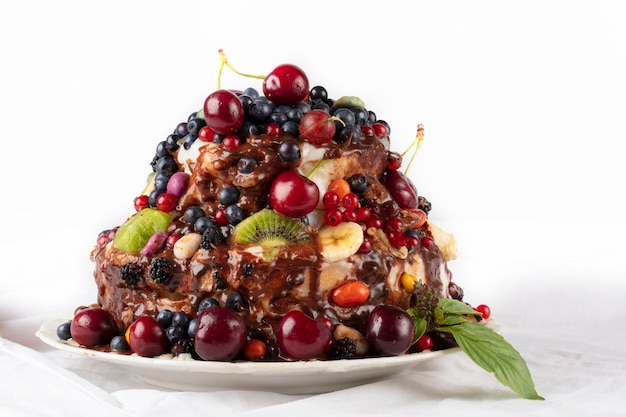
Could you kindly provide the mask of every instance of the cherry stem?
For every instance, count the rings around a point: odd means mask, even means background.
[[[219,50],[220,60],[220,66],[218,74],[218,90],[220,89],[220,85],[221,75],[225,64],[229,68],[234,72],[239,75],[251,78],[263,79],[267,76],[261,75],[257,75],[249,74],[241,72],[234,68],[234,67],[229,61],[226,55],[222,49]]]
[[[309,173],[306,177],[308,179],[310,179],[315,173],[326,161],[326,159],[323,159],[319,161]]]
[[[401,154],[403,157],[414,147],[416,147],[410,159],[404,172],[405,175],[407,175],[410,168],[414,160],[414,159],[420,148],[423,140],[424,134],[424,129],[423,124],[418,124],[416,136],[414,140],[405,151]]]

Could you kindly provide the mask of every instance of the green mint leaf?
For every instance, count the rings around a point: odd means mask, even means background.
[[[544,400],[537,392],[529,370],[524,360],[516,349],[511,345],[499,334],[484,325],[468,322],[437,328],[437,330],[451,333],[459,346],[475,363],[487,371],[494,374],[497,380],[524,399]]]
[[[415,309],[412,308],[407,310],[407,312],[411,318],[414,324],[415,332],[414,338],[412,344],[416,343],[422,335],[426,332],[428,323],[427,324],[427,320],[419,316],[419,312]]]
[[[461,324],[465,322],[468,322],[468,319],[464,316],[454,315],[450,315],[452,316],[447,316],[443,318],[444,319],[440,321],[439,320],[438,325],[443,326],[449,326]]]
[[[480,314],[471,307],[464,303],[460,301],[453,299],[445,298],[441,298],[438,302],[438,306],[445,314],[450,315],[475,315],[480,316]]]

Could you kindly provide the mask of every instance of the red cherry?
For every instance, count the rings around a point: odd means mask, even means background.
[[[231,91],[222,89],[211,93],[206,99],[204,105],[204,112],[207,125],[216,133],[226,135],[237,131],[243,123],[244,117],[244,111],[243,106],[236,94]]]
[[[279,323],[277,331],[277,339],[279,347],[284,355],[294,359],[309,359],[321,356],[326,350],[329,345],[331,338],[331,331],[326,323],[322,320],[317,320],[310,317],[301,311],[297,310],[292,310],[285,315]]]
[[[335,134],[336,128],[333,118],[326,111],[319,109],[314,109],[304,115],[301,120],[298,128],[300,137],[311,143],[318,144],[322,144],[330,142]]]
[[[265,78],[263,82],[263,91],[265,96],[271,101],[277,104],[293,105],[305,99],[309,93],[309,82],[307,77],[303,70],[296,65],[288,64],[282,64],[273,69]]]
[[[131,348],[137,355],[145,357],[152,357],[161,355],[169,351],[169,341],[163,328],[152,316],[142,316],[133,322],[127,330],[127,340]]]
[[[270,203],[273,209],[279,213],[289,217],[299,218],[313,211],[317,206],[319,202],[319,190],[316,184],[312,181],[294,171],[284,171],[274,179],[270,189]]]
[[[107,344],[117,334],[118,330],[117,324],[109,312],[100,308],[83,309],[74,316],[70,325],[70,333],[73,339],[82,346],[91,347]]]

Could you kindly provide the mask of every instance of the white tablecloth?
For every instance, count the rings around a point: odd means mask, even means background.
[[[157,1],[4,0],[0,2],[0,281],[0,416],[292,416],[603,416],[626,416],[626,265],[623,261],[626,250],[626,160],[624,156],[626,100],[626,4],[612,0],[503,2],[495,0],[436,2],[400,2],[319,0],[301,7],[289,0]],[[216,88],[219,48],[224,48],[234,65],[243,72],[261,74],[286,61],[303,67],[313,84],[328,87],[329,96],[356,95],[392,126],[392,149],[402,153],[414,137],[416,123],[424,123],[427,135],[410,173],[420,192],[433,203],[432,219],[456,236],[460,252],[451,267],[470,304],[488,303],[505,336],[526,360],[543,401],[521,400],[460,353],[423,363],[411,373],[329,394],[298,396],[243,391],[174,392],[147,385],[124,368],[50,349],[34,336],[42,322],[95,301],[96,290],[88,255],[99,231],[120,224],[144,182],[155,147]],[[262,87],[260,82],[224,71],[223,88]]]

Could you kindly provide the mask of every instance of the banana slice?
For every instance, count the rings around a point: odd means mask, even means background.
[[[445,261],[448,261],[456,259],[456,254],[457,246],[456,241],[453,235],[445,231],[441,228],[429,220],[428,222],[428,226],[433,238],[434,242],[439,248]]]
[[[335,226],[325,225],[320,228],[318,233],[317,240],[318,246],[323,257],[328,262],[333,262],[341,260],[353,255],[358,251],[363,242],[363,231],[359,224],[351,222],[343,222]]]

